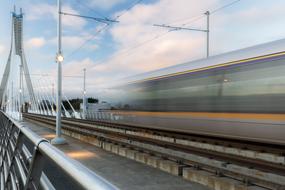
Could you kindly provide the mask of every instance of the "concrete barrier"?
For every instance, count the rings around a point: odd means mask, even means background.
[[[138,154],[138,151],[130,149],[129,148],[126,152],[126,157],[130,159],[133,159],[134,161],[136,154],[137,152]]]
[[[158,168],[166,172],[170,173],[174,175],[178,175],[176,176],[182,175],[182,170],[184,165],[181,165],[175,162],[168,160],[160,160],[159,163]]]
[[[159,167],[159,162],[163,160],[162,159],[158,157],[154,156],[149,156],[147,160],[147,165],[151,166],[155,168]]]
[[[126,157],[127,152],[128,148],[124,147],[119,147],[119,155],[122,156]]]
[[[138,151],[135,155],[135,160],[139,162],[144,163],[146,164],[147,162],[147,160],[149,156],[150,155],[145,153],[139,152]]]

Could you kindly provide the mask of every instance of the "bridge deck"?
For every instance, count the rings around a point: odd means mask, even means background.
[[[187,181],[180,177],[175,176],[156,169],[142,164],[137,162],[114,154],[101,149],[92,145],[85,143],[70,137],[64,136],[68,143],[64,145],[57,146],[57,148],[64,152],[69,156],[80,162],[87,167],[106,179],[110,182],[118,187],[118,188],[126,190],[131,190],[135,189],[138,190],[142,189],[161,190],[174,189],[178,190],[180,189],[184,189],[207,190],[207,188],[198,184]],[[31,128],[34,132],[43,137],[50,140],[54,137],[54,131],[45,127],[36,125],[32,123],[28,122],[22,122],[27,126]]]

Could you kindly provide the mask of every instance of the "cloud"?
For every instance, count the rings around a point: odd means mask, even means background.
[[[212,10],[225,5],[224,1],[218,0],[206,0],[198,2],[194,0],[179,0],[175,1],[169,0],[161,0],[152,4],[140,4],[131,9],[120,19],[120,23],[113,26],[110,32],[118,49],[110,59],[104,60],[104,66],[97,66],[95,70],[101,69],[109,72],[112,71],[116,73],[121,71],[121,68],[126,68],[122,72],[125,76],[134,75],[182,63],[201,58],[205,58],[206,52],[206,37],[205,33],[190,31],[175,31],[167,33],[167,29],[153,27],[153,24],[168,24],[176,26],[181,26],[193,28],[206,29],[206,18],[204,17],[194,22],[197,17],[202,15],[207,10]],[[250,21],[250,25],[259,23],[266,27],[266,23],[272,24],[272,20],[276,20],[276,14],[273,16],[276,10],[284,16],[277,14],[279,19],[285,16],[280,5],[272,5],[268,7],[269,12],[249,6],[245,9],[236,9],[234,5],[210,17],[211,21],[210,36],[210,55],[218,54],[232,50],[254,45],[260,40],[264,41],[264,37],[260,31],[255,31],[253,27],[242,28],[239,23]],[[252,39],[247,39],[247,36],[243,35],[239,31],[245,31],[244,34],[247,34],[246,29],[251,30]],[[260,22],[260,18],[262,18],[267,23]],[[267,35],[274,36],[268,32]],[[232,27],[235,30],[231,31]],[[229,12],[232,8],[233,11]]]
[[[127,0],[89,0],[91,6],[97,8],[101,9],[106,10],[110,9],[117,5],[125,2]]]
[[[57,21],[58,17],[57,11],[57,7],[58,6],[45,3],[36,3],[38,4],[33,4],[29,6],[29,10],[27,13],[27,20],[33,21],[36,20],[45,20],[51,18],[55,21]],[[76,29],[81,29],[86,25],[86,21],[84,19],[76,17],[68,16],[63,15],[62,20],[63,26]],[[65,5],[62,7],[62,11],[65,12],[75,14],[79,14],[79,12],[74,9],[70,6],[69,5]]]
[[[86,58],[80,61],[72,61],[67,63],[63,65],[63,70],[64,75],[75,76],[81,74],[79,73],[83,74],[83,70],[84,68],[88,70],[94,66],[94,62],[89,58]]]
[[[63,25],[69,27],[74,28],[81,29],[86,25],[87,21],[81,18],[71,16],[67,16],[63,15],[62,20]],[[67,6],[63,6],[62,11],[65,12],[75,14],[80,14],[80,13],[71,7],[66,5]],[[56,17],[57,19],[57,16]]]
[[[262,1],[257,5],[255,4],[249,5],[245,8],[241,9],[239,8],[232,13],[223,12],[219,13],[219,20],[223,22],[217,24],[215,20],[213,20],[212,27],[211,43],[218,45],[212,46],[212,53],[217,54],[256,45],[276,40],[283,39],[285,35],[285,26],[282,24],[285,14],[282,8],[285,4],[285,1],[277,1],[273,4],[268,1]]]
[[[57,10],[55,5],[45,4],[46,3],[42,3],[40,4],[31,4],[29,8],[30,11],[27,11],[26,16],[27,20],[39,20],[45,18],[49,16],[53,16],[56,15],[56,10]]]
[[[63,48],[66,52],[75,50],[83,44],[90,39],[91,39],[90,35],[84,34],[79,34],[77,35],[63,35],[62,40]],[[89,43],[82,47],[86,50],[90,50],[92,51],[98,49],[99,47],[98,45],[90,43]],[[57,39],[58,41],[57,37],[51,39],[47,42],[53,45],[55,45],[58,43]],[[95,39],[97,39],[92,37],[93,41]]]
[[[25,44],[27,48],[38,48],[42,47],[46,44],[46,40],[42,37],[34,37],[36,38],[32,38],[26,41]]]
[[[219,0],[209,0],[201,1],[198,3],[194,0],[180,0],[176,1],[168,0],[163,0],[153,4],[139,4],[126,13],[120,20],[119,24],[113,26],[110,32],[115,42],[118,47],[118,51],[113,55],[111,59],[105,61],[104,66],[96,66],[95,70],[101,70],[118,72],[124,68],[123,72],[125,76],[133,75],[170,66],[185,62],[191,60],[204,57],[205,55],[205,34],[201,33],[185,31],[177,31],[167,33],[167,29],[157,28],[152,25],[155,24],[162,24],[173,23],[173,25],[183,24],[176,21],[177,20],[181,20],[187,22],[197,15],[202,15],[204,10],[207,10],[207,7],[215,7],[219,6],[220,2]],[[193,27],[200,28],[204,28],[206,19],[202,19]],[[195,7],[191,6],[195,3]]]
[[[64,47],[64,49],[69,48],[67,49],[72,49],[76,48],[85,41],[86,37],[82,36],[74,36],[68,35],[70,36],[63,36],[62,39],[62,43]],[[58,41],[57,37],[51,39],[50,38],[49,43],[55,45],[59,42]]]
[[[237,12],[239,13],[233,15],[229,15],[230,17],[230,19],[237,19],[241,20],[245,23],[247,23],[258,22],[262,17],[263,22],[272,22],[274,17],[276,19],[277,19],[284,15],[283,11],[282,6],[281,6],[277,4],[272,4],[271,6],[267,7],[266,6],[266,11],[265,11],[259,7],[251,7],[245,10],[241,10]]]

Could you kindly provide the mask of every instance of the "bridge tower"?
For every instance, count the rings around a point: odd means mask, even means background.
[[[20,82],[19,83],[19,98],[17,102],[18,108],[20,113],[23,106],[23,96],[24,78],[28,93],[30,102],[32,106],[36,106],[36,101],[32,84],[26,59],[24,51],[23,40],[23,17],[24,15],[21,8],[19,14],[17,14],[16,9],[14,6],[14,12],[12,12],[12,16],[11,39],[11,44],[8,59],[5,68],[0,87],[0,94],[1,108],[5,110],[7,106],[7,102],[9,102],[8,95],[8,84],[9,78],[11,74],[12,58],[14,56],[19,56],[20,60],[19,73],[20,73],[19,78]],[[21,119],[21,114],[19,114],[19,119]],[[10,90],[13,91],[13,89]]]

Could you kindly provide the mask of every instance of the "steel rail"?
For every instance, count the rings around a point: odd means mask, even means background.
[[[64,120],[72,121],[77,122],[84,124],[97,125],[109,127],[119,129],[146,132],[146,133],[155,134],[168,137],[173,137],[193,141],[207,143],[215,145],[221,145],[227,147],[239,148],[247,150],[252,150],[256,151],[269,153],[281,155],[285,155],[285,145],[271,144],[270,143],[250,141],[241,139],[232,139],[225,137],[221,137],[205,135],[197,134],[190,133],[186,131],[182,132],[183,131],[174,131],[166,129],[160,128],[152,128],[144,126],[134,125],[126,123],[105,121],[103,120],[84,120],[72,118],[64,118]],[[42,116],[38,114],[31,114],[34,116]],[[31,113],[25,113],[26,117]],[[43,116],[47,117],[53,118],[53,116]]]
[[[94,125],[99,125],[106,126],[114,128],[123,129],[127,129],[139,131],[146,132],[163,136],[172,137],[193,141],[201,142],[216,145],[221,145],[227,147],[231,147],[258,151],[282,155],[285,155],[285,145],[281,145],[262,142],[252,141],[241,139],[233,139],[225,137],[211,136],[210,135],[198,134],[185,131],[178,131],[170,130],[162,128],[152,128],[144,126],[141,126],[123,123],[117,122],[119,123],[103,121],[81,120],[70,118],[67,120],[83,123]]]

